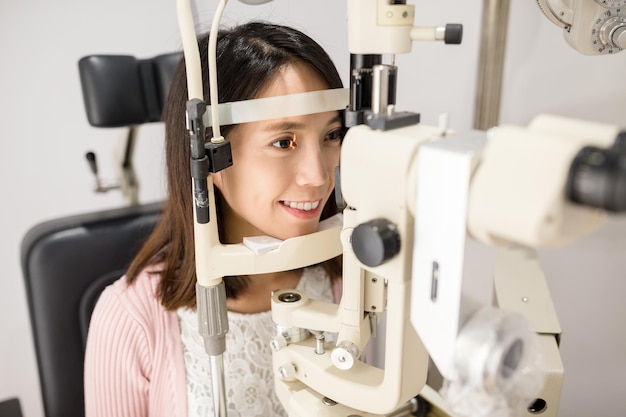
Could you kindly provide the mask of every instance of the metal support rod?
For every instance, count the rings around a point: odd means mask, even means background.
[[[227,417],[226,402],[226,390],[224,378],[224,362],[223,355],[210,355],[210,365],[212,388],[214,411],[214,416],[219,417]]]
[[[132,125],[129,129],[126,140],[121,168],[121,174],[122,190],[124,195],[128,200],[130,206],[135,206],[139,204],[138,193],[138,184],[132,160],[133,158],[136,140],[137,127]]]
[[[510,0],[484,0],[483,5],[481,38],[475,103],[474,128],[480,130],[486,130],[498,124],[499,120],[501,94],[502,88],[503,69],[509,14]]]
[[[225,284],[221,280],[217,285],[206,287],[196,283],[196,289],[198,320],[198,330],[204,341],[205,349],[210,359],[210,368],[214,409],[214,417],[227,417],[226,403],[226,390],[224,378],[224,363],[223,354],[227,348],[225,338],[228,331],[228,319],[226,303]]]
[[[374,115],[383,115],[387,113],[387,109],[389,102],[389,78],[390,70],[388,65],[375,65],[372,69],[372,101],[371,110]]]

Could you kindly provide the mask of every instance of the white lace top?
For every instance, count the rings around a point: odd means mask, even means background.
[[[274,393],[274,385],[269,340],[275,334],[270,311],[252,314],[228,312],[229,324],[229,331],[226,337],[226,351],[223,356],[224,360],[227,412],[229,417],[259,417],[288,416]],[[198,332],[197,314],[195,310],[184,308],[177,311],[180,323],[186,373],[189,417],[214,417],[211,386],[209,357],[205,351],[202,339]],[[333,302],[333,292],[330,279],[322,267],[317,266],[304,269],[303,274],[296,288],[306,293],[311,299]]]

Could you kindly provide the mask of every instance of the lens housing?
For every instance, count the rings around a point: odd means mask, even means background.
[[[569,200],[576,203],[613,212],[626,212],[626,151],[620,138],[625,135],[619,134],[617,145],[607,149],[590,146],[581,149],[572,163],[568,176],[566,193]]]

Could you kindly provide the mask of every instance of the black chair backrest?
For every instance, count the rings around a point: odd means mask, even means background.
[[[41,223],[30,229],[23,239],[21,249],[21,260],[27,295],[45,413],[46,417],[84,417],[83,384],[83,371],[84,349],[88,325],[94,305],[102,289],[124,274],[125,270],[159,219],[162,209],[162,203],[154,203],[61,218]]]
[[[78,63],[82,90],[87,117],[90,124],[97,127],[110,127],[131,126],[160,121],[164,103],[166,98],[172,76],[183,56],[182,52],[159,55],[149,59],[138,59],[132,56],[124,55],[92,55],[81,58]]]
[[[20,402],[18,398],[11,398],[6,400],[0,401],[0,417],[23,417]]]

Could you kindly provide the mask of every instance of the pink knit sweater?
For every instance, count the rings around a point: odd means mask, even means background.
[[[91,319],[85,359],[85,397],[86,417],[187,417],[187,409],[185,367],[177,313],[166,311],[155,296],[158,276],[144,271],[130,287],[124,277],[103,291]]]
[[[87,343],[85,359],[85,399],[86,417],[187,417],[187,394],[185,366],[178,317],[175,311],[166,311],[156,297],[158,274],[150,274],[148,268],[139,275],[133,285],[129,286],[124,276],[103,291],[92,315]],[[335,300],[341,299],[341,280],[337,280],[334,285]]]

